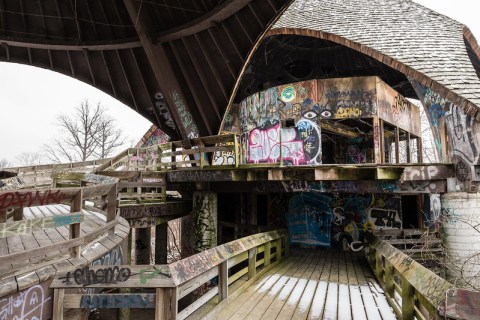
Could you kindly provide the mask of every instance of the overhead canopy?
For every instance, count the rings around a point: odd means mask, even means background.
[[[284,12],[292,0],[94,0],[42,0],[21,0],[17,1],[0,1],[0,60],[38,66],[62,73],[90,84],[117,98],[157,125],[174,139],[217,134],[227,105],[269,85],[311,78],[376,75],[406,96],[416,96],[408,80],[415,79],[439,92],[470,114],[478,117],[480,102],[480,48],[467,27],[408,0],[297,0]],[[279,19],[261,43],[262,38],[279,15]]]
[[[279,13],[287,7],[288,0],[124,0],[65,0],[22,0],[17,1],[0,1],[0,60],[38,66],[62,73],[85,82],[111,95],[137,111],[162,129],[173,138],[184,137],[190,133],[182,129],[182,123],[189,120],[198,127],[198,135],[216,134],[236,82],[249,53]],[[175,100],[187,108],[187,114],[178,112]]]

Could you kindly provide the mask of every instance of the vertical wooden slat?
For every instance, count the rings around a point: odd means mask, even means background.
[[[264,248],[264,267],[268,266],[270,264],[271,256],[271,242],[269,241],[265,243]]]
[[[410,145],[411,139],[410,134],[411,133],[407,132],[407,140],[406,149],[407,163],[410,163],[411,161],[411,150]]]
[[[288,235],[287,235],[283,237],[284,243],[285,257],[288,257],[290,255],[289,240]]]
[[[399,158],[400,154],[399,137],[399,128],[397,127],[395,127],[395,153],[396,163],[400,163],[400,159]]]
[[[164,302],[165,298],[165,288],[156,288],[156,301],[155,316],[155,320],[160,320],[169,319],[165,317],[165,311],[166,307]]]
[[[107,196],[107,212],[106,210],[107,216],[107,222],[109,222],[115,219],[116,217],[116,207],[117,189],[117,185],[114,185],[110,191]],[[108,230],[108,234],[112,236],[115,234],[115,226],[112,227],[112,228]]]
[[[178,311],[177,300],[177,292],[176,288],[156,288],[156,302],[155,319],[158,320],[165,320],[163,319],[176,320]]]
[[[277,261],[281,260],[282,256],[282,239],[280,238],[276,240],[276,261]]]
[[[240,148],[238,140],[236,135],[233,135],[234,145],[235,163],[235,167],[237,167],[239,166],[240,156],[239,158],[240,152]]]
[[[373,163],[381,163],[382,161],[382,151],[383,139],[381,139],[382,133],[381,126],[381,122],[377,116],[373,116],[374,136],[374,156]]]
[[[375,266],[375,271],[377,278],[380,282],[383,282],[383,265],[382,256],[379,252],[375,252],[375,259],[376,263]]]
[[[54,291],[53,312],[53,320],[63,320],[63,311],[64,307],[63,305],[65,290],[63,289],[55,289]]]
[[[15,208],[13,213],[14,221],[19,221],[23,220],[23,207],[18,207],[20,208]]]
[[[83,189],[80,189],[76,196],[73,199],[71,203],[70,212],[81,212],[83,207]],[[78,223],[70,225],[70,239],[74,239],[80,237],[80,223]],[[80,258],[80,246],[75,246],[70,249],[70,253],[72,257],[76,258]]]
[[[384,267],[385,273],[384,279],[385,283],[385,291],[389,297],[394,298],[395,287],[394,276],[394,272],[393,265],[387,260],[385,260],[385,269]]]
[[[414,289],[412,285],[402,276],[401,278],[402,286],[402,319],[407,320],[414,319]]]
[[[218,275],[219,283],[219,290],[218,297],[219,301],[225,300],[228,296],[228,260],[223,261],[219,266],[219,277]]]
[[[384,127],[384,123],[383,119],[379,119],[379,134],[380,152],[380,159],[381,163],[386,163],[385,154],[386,154],[385,150],[385,146]]]
[[[252,279],[256,274],[256,261],[257,249],[256,247],[251,249],[248,252],[248,279]]]
[[[423,163],[423,146],[422,139],[421,137],[417,137],[417,153],[418,161],[419,163]]]

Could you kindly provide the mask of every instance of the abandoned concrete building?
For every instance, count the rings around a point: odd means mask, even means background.
[[[480,318],[480,191],[480,47],[468,27],[409,0],[231,0],[175,1],[171,0],[25,1],[0,3],[0,60],[42,67],[79,79],[116,97],[154,124],[135,148],[130,148],[110,159],[75,163],[4,169],[0,173],[0,319],[84,318],[92,308],[117,308],[121,319],[129,319],[129,309],[147,308],[156,319],[238,318],[291,319],[428,319],[432,318],[471,319]],[[427,118],[437,159],[436,163],[425,162],[422,114]]]

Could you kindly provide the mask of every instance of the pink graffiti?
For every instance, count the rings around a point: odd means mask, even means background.
[[[248,158],[248,163],[255,163],[264,162],[271,163],[278,162],[280,158],[280,147],[282,159],[292,161],[296,165],[306,162],[303,147],[303,141],[299,140],[294,140],[296,135],[294,130],[293,132],[289,132],[295,129],[287,129],[282,131],[283,133],[282,141],[280,144],[280,125],[276,123],[276,125],[266,130],[262,130],[257,128],[252,130],[249,135]]]

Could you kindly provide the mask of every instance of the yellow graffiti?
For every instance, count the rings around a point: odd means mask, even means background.
[[[336,117],[339,118],[344,118],[359,117],[362,115],[362,111],[358,108],[352,107],[339,107],[337,110]]]

